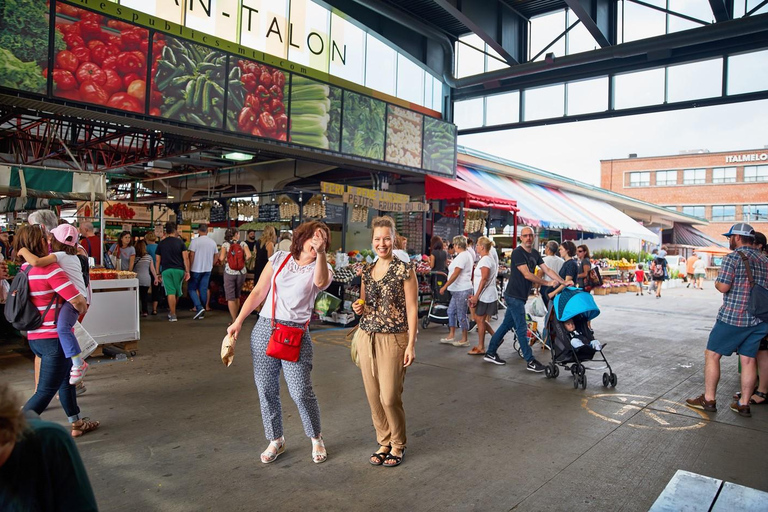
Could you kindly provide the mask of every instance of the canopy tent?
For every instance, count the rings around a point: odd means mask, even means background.
[[[459,166],[457,176],[460,182],[458,187],[463,188],[465,184],[485,190],[493,190],[496,195],[515,200],[519,209],[518,218],[527,225],[552,229],[568,229],[599,234],[623,236],[644,240],[657,244],[661,242],[659,236],[641,225],[633,219],[611,205],[580,194],[475,169]]]
[[[25,202],[22,198],[7,197],[0,199],[0,213],[4,213],[27,210],[50,209],[51,207],[63,205],[63,201],[59,199],[42,199],[28,198]]]
[[[695,249],[696,253],[706,253],[719,256],[724,255],[730,254],[732,251],[728,248],[723,247],[714,245],[705,247]]]
[[[457,200],[463,203],[463,206],[471,208],[492,208],[507,211],[517,211],[517,203],[515,200],[502,197],[495,197],[483,188],[468,182],[439,177],[427,176],[425,183],[425,193],[428,200]]]
[[[62,170],[33,168],[14,166],[0,165],[0,195],[25,198],[37,198],[60,199],[94,201],[107,199],[106,186],[106,178],[105,174]]]

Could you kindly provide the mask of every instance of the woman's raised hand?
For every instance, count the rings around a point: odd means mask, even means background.
[[[311,247],[314,249],[317,254],[324,254],[327,242],[326,233],[321,229],[317,229],[314,234],[310,242]]]

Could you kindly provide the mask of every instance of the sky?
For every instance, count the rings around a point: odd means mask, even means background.
[[[706,149],[710,152],[768,148],[768,100],[757,101],[616,118],[518,129],[459,137],[458,144],[595,185],[600,184],[600,159],[626,158],[631,153],[637,153],[638,157],[679,154],[683,150]]]

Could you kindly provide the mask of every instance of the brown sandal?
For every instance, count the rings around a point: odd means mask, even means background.
[[[100,425],[100,421],[92,421],[87,417],[81,419],[82,422],[79,426],[75,426],[75,423],[72,423],[72,429],[71,434],[73,438],[79,437],[87,433],[97,429]]]

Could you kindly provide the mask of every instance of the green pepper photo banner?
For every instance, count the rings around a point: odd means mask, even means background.
[[[90,201],[95,200],[106,200],[106,177],[102,174],[49,169],[37,169],[14,166],[0,166],[0,194],[14,197],[49,198]]]

